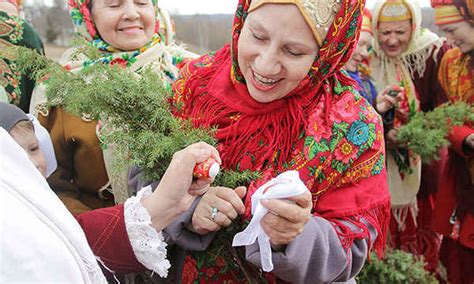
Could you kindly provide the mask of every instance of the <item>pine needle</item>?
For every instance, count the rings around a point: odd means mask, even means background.
[[[428,163],[439,158],[439,153],[442,148],[450,145],[447,137],[453,126],[459,126],[468,123],[474,123],[474,107],[463,102],[459,102],[452,104],[446,104],[438,107],[432,111],[424,113],[420,112],[414,115],[408,123],[399,129],[397,137],[400,143],[405,143],[411,151],[419,155],[424,162]]]
[[[214,138],[215,129],[202,129],[193,127],[189,121],[184,121],[174,117],[170,111],[169,102],[171,95],[171,85],[167,83],[162,75],[148,68],[143,68],[138,74],[118,65],[113,66],[100,64],[95,64],[74,73],[66,70],[57,63],[26,48],[20,48],[15,49],[19,55],[17,59],[17,64],[21,72],[31,73],[36,80],[44,80],[47,87],[47,107],[61,105],[69,112],[80,116],[103,121],[107,129],[101,133],[102,146],[114,145],[118,158],[116,164],[116,169],[121,169],[125,166],[138,166],[143,170],[146,178],[153,180],[159,180],[164,173],[174,153],[196,142],[203,141],[216,147],[217,142]],[[258,178],[258,174],[247,171],[241,172],[228,171],[224,169],[216,181],[220,185],[234,188],[240,185],[247,185],[252,180]]]

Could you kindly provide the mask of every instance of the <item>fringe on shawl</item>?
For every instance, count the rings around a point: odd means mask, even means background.
[[[345,217],[334,219],[329,219],[335,228],[342,245],[344,249],[348,252],[356,239],[367,239],[369,245],[368,258],[370,261],[370,251],[374,250],[379,258],[383,258],[385,252],[387,235],[390,221],[390,198],[384,200],[377,205],[368,210],[361,212],[349,217]],[[369,226],[373,227],[377,233],[377,238],[373,242],[369,230]],[[350,227],[348,224],[354,226],[360,230],[358,230]]]
[[[240,109],[235,106],[229,107],[225,100],[225,96],[217,97],[207,94],[207,88],[213,77],[229,57],[229,49],[225,48],[214,55],[212,65],[201,69],[189,79],[188,86],[191,90],[195,90],[198,95],[194,95],[187,99],[192,100],[184,103],[189,106],[188,116],[193,118],[194,126],[201,127],[220,126],[216,136],[220,141],[227,141],[221,147],[220,152],[223,160],[228,162],[222,166],[234,169],[248,152],[259,158],[252,163],[261,167],[266,161],[272,161],[277,164],[283,164],[290,157],[292,145],[300,135],[306,120],[306,108],[310,103],[309,95],[304,98],[292,96],[286,99],[286,103],[283,107],[273,111],[264,111],[254,114],[246,114],[244,109]],[[302,84],[303,86],[292,92],[306,94],[314,91],[309,84]],[[229,125],[220,125],[226,117],[230,120]],[[200,95],[206,95],[205,99],[199,98]],[[239,116],[233,120],[231,116]]]
[[[410,53],[405,56],[402,56],[402,62],[407,68],[413,78],[416,72],[421,77],[424,73],[426,69],[426,63],[431,55],[436,64],[438,60],[438,54],[440,50],[444,43],[440,40],[427,47],[416,52]]]
[[[417,223],[418,207],[416,199],[414,201],[409,204],[401,206],[393,207],[392,206],[391,212],[397,224],[398,231],[402,231],[405,230],[406,226],[406,220],[409,214],[411,216],[414,223],[415,227],[417,227]]]
[[[420,77],[423,76],[426,69],[426,63],[431,56],[436,64],[438,60],[438,54],[443,46],[443,41],[439,40],[431,44],[426,47],[419,50],[401,55],[400,59],[404,66],[406,67],[412,78],[414,78],[416,72]],[[388,64],[393,60],[388,57],[382,52],[376,54],[383,63],[385,69],[387,69]]]
[[[291,106],[286,110],[276,113],[272,113],[258,118],[250,117],[235,120],[226,130],[217,132],[217,137],[226,141],[224,145],[226,147],[221,149],[222,159],[228,162],[227,167],[234,168],[246,153],[254,154],[258,159],[253,163],[256,165],[262,165],[266,161],[270,161],[274,160],[277,164],[282,164],[290,155],[293,141],[300,133],[304,123],[293,123],[295,122],[304,122],[304,113],[297,107],[293,107],[296,103],[291,100],[287,103]],[[233,114],[231,109],[222,106],[222,104],[218,99],[210,97],[208,100],[200,100],[196,105],[196,110],[203,109],[212,110],[207,113],[203,114],[207,120],[204,125],[208,126],[214,124],[213,118],[218,114],[228,116]],[[232,135],[237,132],[240,135]],[[198,124],[202,124],[197,121],[194,122]],[[277,148],[279,152],[275,152]]]

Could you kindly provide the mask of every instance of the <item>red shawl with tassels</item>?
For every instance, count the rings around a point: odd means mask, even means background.
[[[250,218],[251,196],[259,186],[280,173],[289,170],[298,170],[302,179],[313,194],[314,214],[330,220],[334,225],[344,248],[349,249],[355,239],[370,238],[367,226],[361,220],[367,222],[377,230],[378,236],[372,247],[381,255],[383,251],[390,211],[389,197],[385,169],[383,131],[380,117],[364,99],[355,90],[353,81],[340,70],[347,61],[357,42],[364,3],[360,0],[345,0],[308,75],[295,90],[282,99],[268,103],[260,103],[251,99],[237,63],[237,42],[251,1],[240,0],[234,21],[232,44],[214,53],[208,54],[185,65],[174,87],[173,110],[177,116],[192,120],[196,126],[218,128],[216,135],[224,168],[241,170],[248,169],[261,171],[263,179],[250,183],[246,200],[247,218]],[[205,278],[209,268],[203,267],[198,263],[200,281],[209,283],[216,276]],[[351,222],[362,230],[354,232],[340,220]],[[192,275],[198,277],[197,272]],[[229,279],[225,277],[218,280]]]

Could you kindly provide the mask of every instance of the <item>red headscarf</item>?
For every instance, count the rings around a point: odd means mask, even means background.
[[[431,0],[431,5],[435,10],[435,23],[438,25],[453,23],[458,22],[461,20],[464,20],[474,25],[474,0]],[[456,7],[457,11],[454,10],[450,11],[445,7]],[[462,15],[462,18],[458,17]]]
[[[471,24],[474,24],[474,0],[453,0],[454,4],[460,11],[463,16],[464,16],[465,20]]]
[[[373,246],[380,252],[385,242],[385,233],[389,216],[389,196],[384,166],[384,153],[383,134],[380,118],[366,101],[362,99],[353,86],[354,82],[340,70],[349,59],[358,39],[364,4],[364,0],[344,0],[307,76],[293,91],[283,98],[269,103],[258,103],[250,97],[237,61],[238,41],[251,0],[240,0],[235,16],[232,33],[232,45],[188,63],[181,71],[181,76],[175,83],[173,105],[176,115],[185,118],[191,118],[195,125],[207,127],[214,126],[218,128],[216,136],[219,140],[219,148],[224,168],[257,170],[262,173],[263,178],[250,184],[247,196],[246,206],[250,215],[250,197],[260,184],[284,171],[292,169],[298,170],[302,179],[313,194],[314,214],[331,220],[335,225],[344,247],[349,248],[355,238],[371,238],[362,218],[376,229],[379,237]],[[340,222],[341,219],[351,222],[363,229],[356,233]]]

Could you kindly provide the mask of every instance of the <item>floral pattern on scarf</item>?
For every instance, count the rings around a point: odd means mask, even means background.
[[[76,34],[83,38],[92,46],[103,52],[103,56],[98,60],[85,60],[83,63],[83,67],[96,63],[115,64],[119,64],[125,67],[129,67],[137,61],[137,56],[145,52],[155,45],[161,42],[169,43],[170,39],[173,37],[173,33],[169,31],[171,27],[160,26],[160,23],[166,22],[167,13],[159,8],[156,0],[151,0],[155,11],[156,19],[155,33],[150,41],[143,47],[137,50],[129,52],[123,52],[115,48],[100,38],[99,34],[93,22],[89,8],[91,0],[69,0],[68,2],[71,19],[75,27]],[[172,37],[167,37],[167,34],[171,34]]]
[[[20,107],[23,111],[28,112],[31,95],[35,82],[25,74],[21,74],[17,69],[15,62],[16,54],[8,52],[9,53],[3,53],[0,57],[0,101],[6,100],[6,102],[14,104]],[[38,53],[43,54],[43,45],[38,35],[29,24],[19,17],[0,11],[0,51],[9,46],[24,46],[36,50]]]

